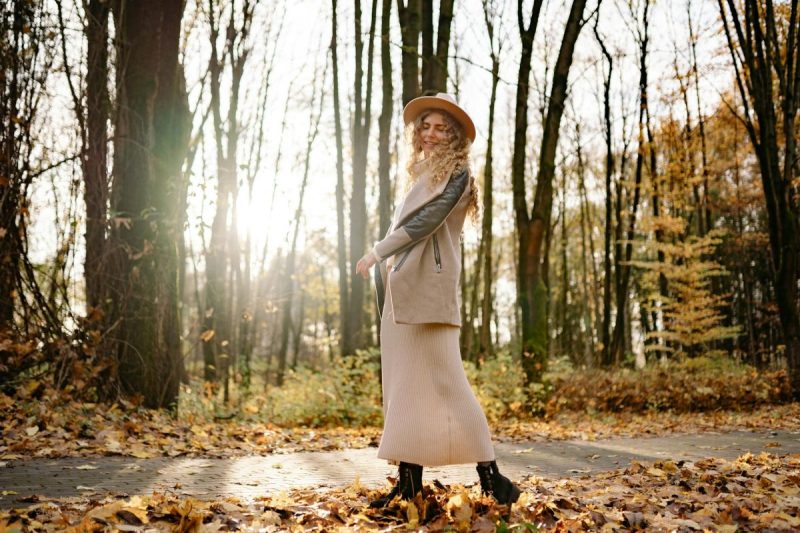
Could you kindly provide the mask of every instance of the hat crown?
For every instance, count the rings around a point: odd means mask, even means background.
[[[457,103],[454,97],[448,93],[440,92],[436,94],[436,97],[439,98],[446,100],[453,104],[457,105]]]
[[[464,109],[459,106],[455,99],[451,94],[444,92],[439,92],[434,96],[421,96],[413,99],[407,103],[403,111],[403,119],[405,124],[411,123],[422,112],[428,110],[440,110],[448,112],[451,115],[464,127],[467,137],[473,142],[475,138],[475,127],[472,120]]]

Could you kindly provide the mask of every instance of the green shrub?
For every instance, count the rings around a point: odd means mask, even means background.
[[[483,362],[480,368],[470,362],[464,363],[467,376],[490,423],[506,420],[510,417],[515,418],[524,417],[526,400],[523,372],[518,358],[513,358],[508,352],[503,352],[494,357]]]
[[[320,369],[301,367],[287,373],[282,387],[271,387],[259,410],[258,417],[277,425],[288,426],[378,426],[382,424],[381,389],[379,377],[379,357],[376,351],[364,351],[352,356],[335,358]]]

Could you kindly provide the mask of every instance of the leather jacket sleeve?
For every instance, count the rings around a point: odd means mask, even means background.
[[[461,198],[469,183],[469,174],[466,169],[451,177],[441,194],[432,199],[406,218],[395,230],[374,246],[375,250],[381,261],[406,250],[434,233],[442,224]]]

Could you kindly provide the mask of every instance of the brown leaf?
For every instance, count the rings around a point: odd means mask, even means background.
[[[623,512],[623,526],[634,529],[643,530],[647,527],[647,521],[643,513],[639,512]]]
[[[115,516],[127,524],[132,525],[142,525],[143,523],[141,519],[137,515],[130,511],[125,509],[123,509],[116,512]]]

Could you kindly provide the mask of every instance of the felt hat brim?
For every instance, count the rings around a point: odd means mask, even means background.
[[[473,121],[463,108],[457,105],[450,95],[444,93],[440,93],[435,96],[424,96],[416,98],[408,102],[403,111],[404,124],[407,125],[418,117],[421,112],[428,110],[440,110],[445,111],[461,124],[465,131],[466,136],[473,142],[476,137],[476,130]]]

